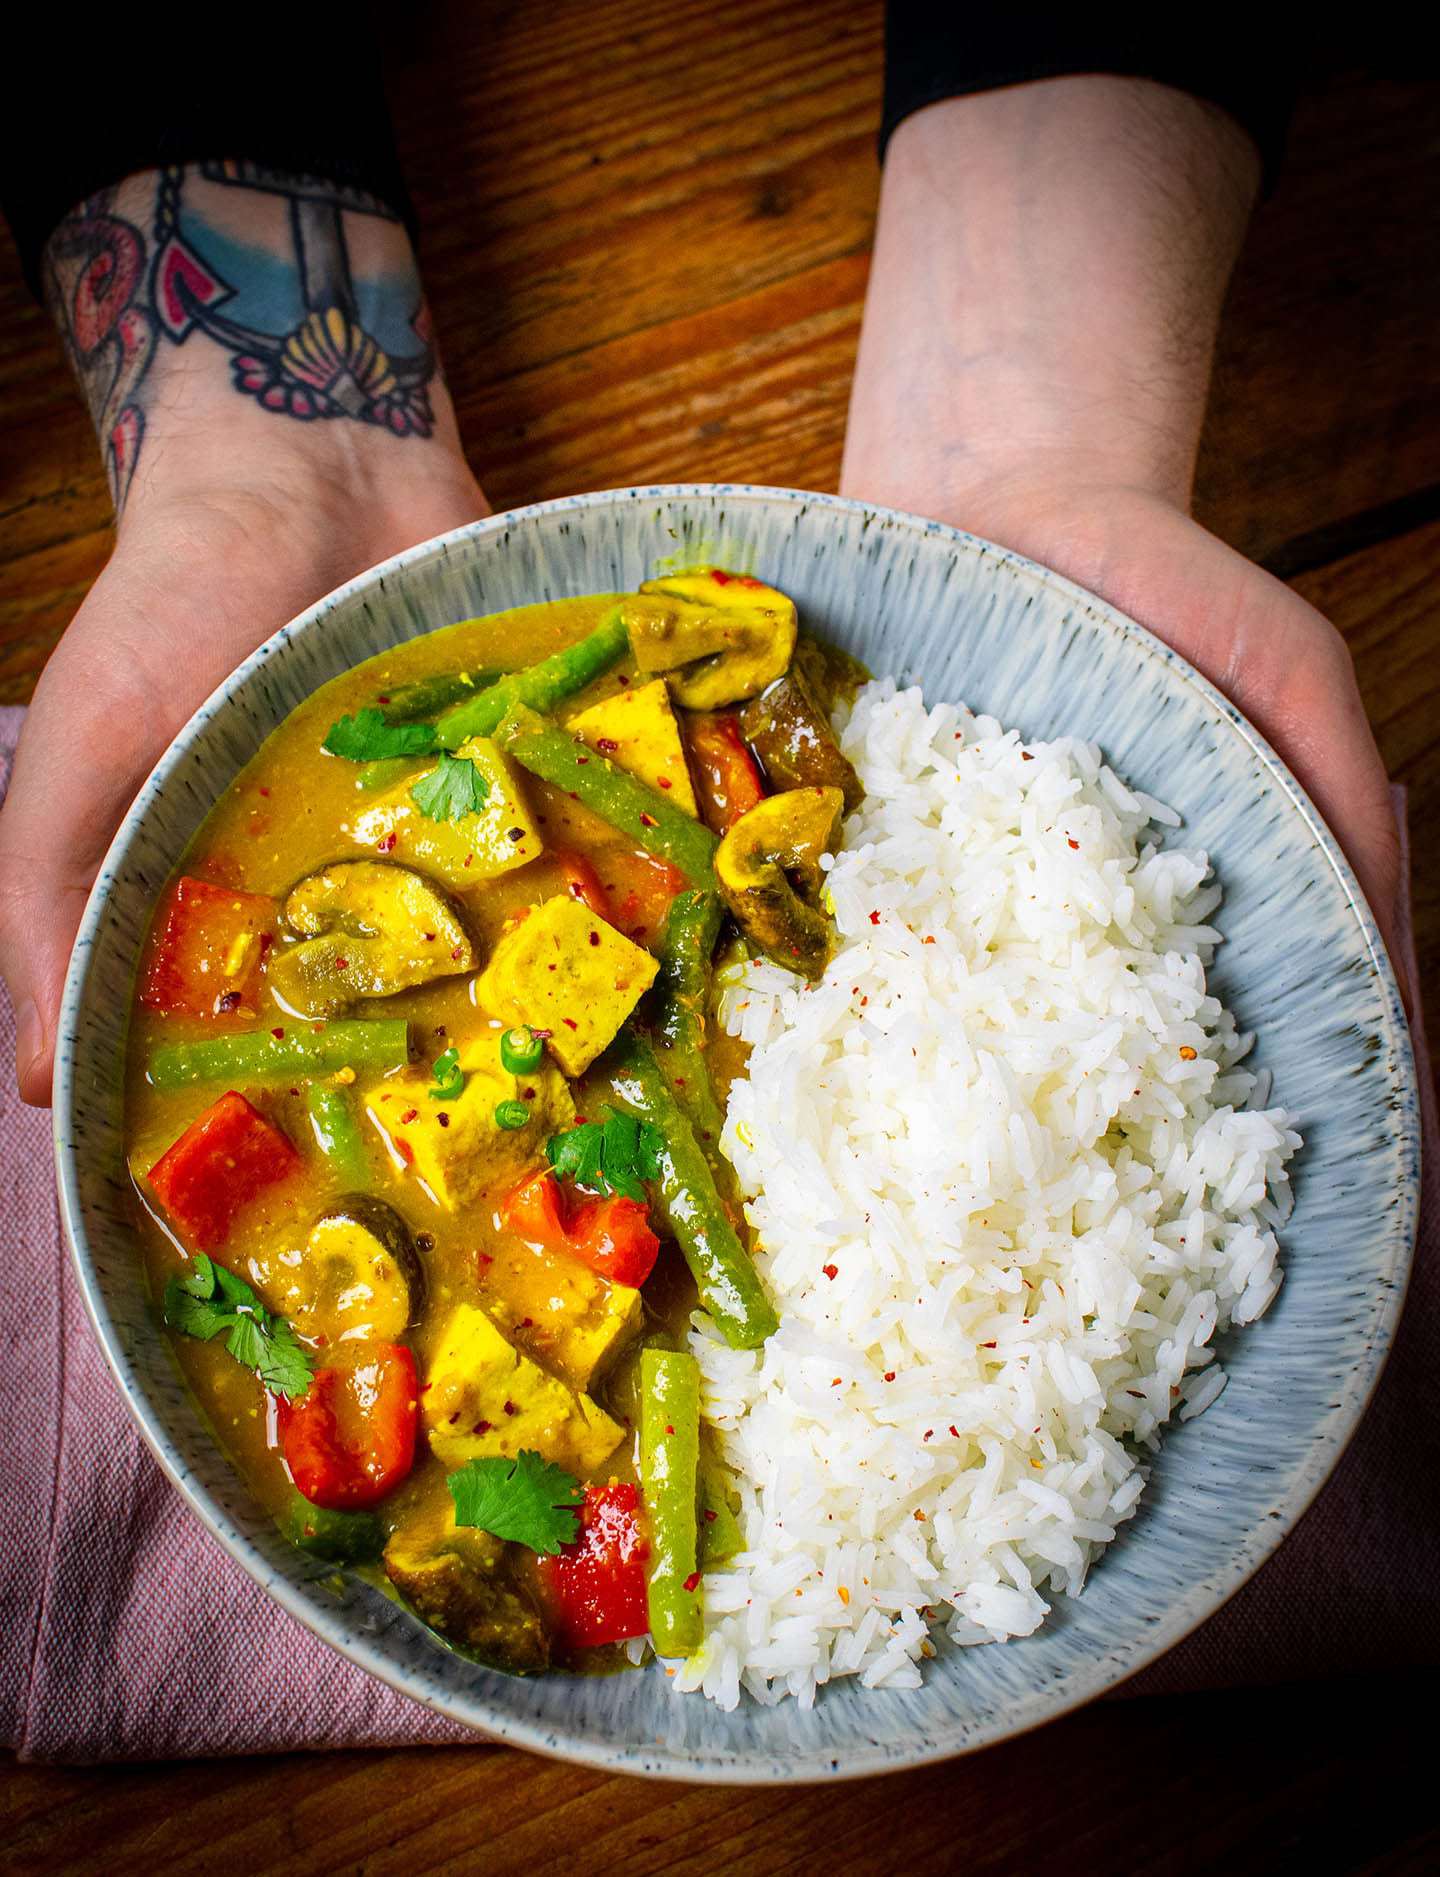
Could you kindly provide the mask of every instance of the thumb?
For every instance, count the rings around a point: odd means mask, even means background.
[[[0,858],[0,973],[9,991],[16,1025],[15,1059],[19,1092],[24,1102],[41,1107],[50,1104],[55,1046],[64,982],[70,954],[88,892],[88,881],[65,877],[43,862],[25,861],[8,852]]]

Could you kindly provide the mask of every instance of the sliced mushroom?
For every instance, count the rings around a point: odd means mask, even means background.
[[[391,1582],[420,1616],[454,1645],[488,1665],[516,1674],[542,1672],[550,1663],[549,1640],[544,1621],[532,1598],[516,1579],[504,1544],[483,1531],[452,1531],[447,1542],[402,1526],[393,1534],[385,1550],[384,1568]]]
[[[351,1195],[334,1202],[315,1220],[302,1251],[281,1256],[275,1305],[308,1337],[323,1337],[327,1343],[356,1340],[395,1341],[420,1317],[425,1288],[424,1271],[407,1224],[391,1205],[367,1195]]]
[[[644,583],[637,594],[622,601],[621,611],[638,669],[645,673],[664,673],[675,701],[691,709],[709,710],[754,696],[787,669],[795,646],[797,627],[795,604],[784,594],[748,576],[731,575],[717,569],[695,569]]]
[[[761,762],[772,787],[780,792],[810,786],[834,786],[842,790],[846,813],[856,808],[864,800],[864,789],[854,768],[839,748],[827,716],[810,687],[798,661],[759,696],[749,701],[739,715],[744,737]]]
[[[721,895],[751,944],[775,962],[812,980],[822,975],[830,948],[831,923],[817,907],[822,883],[821,857],[837,846],[844,809],[844,796],[838,787],[812,787],[769,796],[737,820],[719,844],[714,864]]]
[[[336,862],[303,879],[291,892],[284,906],[285,924],[305,941],[272,954],[267,970],[268,982],[287,1007],[306,1017],[328,1017],[359,998],[389,996],[442,977],[465,973],[476,966],[476,951],[458,911],[438,888],[416,871],[387,862],[367,861]]]

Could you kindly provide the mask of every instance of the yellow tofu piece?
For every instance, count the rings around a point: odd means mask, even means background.
[[[622,1441],[623,1429],[588,1396],[571,1388],[512,1345],[482,1308],[463,1303],[451,1314],[430,1367],[423,1396],[423,1414],[431,1448],[445,1466],[458,1466],[473,1458],[492,1456],[512,1457],[526,1448],[582,1477],[600,1467]]]
[[[495,1293],[486,1299],[491,1317],[509,1334],[523,1324],[522,1339],[549,1369],[578,1389],[587,1389],[607,1372],[619,1353],[642,1329],[644,1313],[639,1290],[611,1282],[575,1257],[519,1243],[490,1276],[499,1276],[506,1296]]]
[[[567,1075],[578,1077],[609,1043],[657,974],[656,959],[568,895],[544,901],[501,937],[475,987],[481,1008],[510,1025],[524,1023],[549,1033],[549,1048]]]
[[[574,1122],[575,1108],[565,1079],[549,1062],[527,1075],[515,1076],[500,1061],[500,1030],[487,1030],[457,1046],[466,1084],[455,1101],[436,1101],[428,1095],[434,1077],[417,1071],[383,1079],[366,1096],[366,1112],[396,1161],[423,1184],[437,1204],[453,1212],[471,1204],[503,1180],[515,1178],[542,1157],[547,1138]],[[494,1115],[499,1102],[524,1099],[532,1118],[515,1131],[502,1128]]]
[[[664,794],[693,817],[698,818],[698,809],[678,724],[664,678],[620,692],[571,718],[565,726],[593,747],[601,747],[610,760]]]
[[[476,763],[489,788],[484,806],[477,813],[452,821],[435,821],[421,814],[409,792],[428,770],[423,770],[373,800],[371,805],[353,817],[345,830],[350,839],[373,853],[379,851],[430,873],[453,888],[461,890],[523,866],[543,852],[544,843],[531,812],[518,771],[492,740],[476,736],[463,743],[455,754]]]

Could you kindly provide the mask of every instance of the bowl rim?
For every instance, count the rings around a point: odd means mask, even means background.
[[[328,1646],[407,1698],[476,1732],[477,1744],[488,1739],[601,1771],[707,1784],[786,1785],[875,1776],[942,1762],[1027,1733],[1078,1709],[1153,1663],[1211,1617],[1275,1552],[1326,1483],[1361,1419],[1383,1371],[1407,1291],[1418,1229],[1420,1140],[1418,1082],[1409,1027],[1388,951],[1356,877],[1320,814],[1290,769],[1241,711],[1183,656],[1112,604],[1040,563],[948,524],[852,498],[755,483],[676,483],[621,487],[556,498],[493,514],[411,546],[341,583],[279,628],[214,689],[178,731],[135,797],[103,859],[85,906],[66,976],[57,1033],[53,1128],[60,1217],[86,1312],[128,1411],[161,1468],[209,1533],[269,1597]],[[562,1741],[548,1723],[513,1717],[485,1698],[436,1690],[421,1667],[402,1666],[344,1624],[269,1565],[173,1446],[121,1344],[87,1237],[79,1189],[75,1049],[96,938],[117,866],[201,728],[290,638],[311,630],[344,602],[466,544],[557,513],[667,501],[713,501],[718,497],[740,504],[820,508],[902,526],[1019,570],[1068,602],[1082,604],[1097,623],[1172,667],[1175,677],[1248,744],[1333,871],[1355,918],[1382,1003],[1401,1104],[1396,1142],[1402,1187],[1394,1264],[1363,1360],[1354,1365],[1281,1504],[1265,1518],[1260,1536],[1237,1558],[1187,1590],[1130,1661],[1108,1651],[1065,1679],[1040,1713],[1015,1724],[998,1721],[959,1743],[916,1740],[913,1751],[851,1749],[838,1761],[817,1754],[756,1764],[707,1747],[691,1758],[657,1742],[648,1747]]]

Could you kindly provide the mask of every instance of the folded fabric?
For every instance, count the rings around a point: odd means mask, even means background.
[[[87,1322],[59,1230],[48,1114],[23,1108],[14,1089],[12,1012],[0,991],[0,1187],[8,1200],[9,1254],[0,1299],[0,1346],[5,1366],[4,1448],[10,1458],[0,1502],[0,1737],[27,1758],[70,1762],[473,1741],[477,1736],[387,1688],[340,1657],[278,1609],[216,1544],[168,1484],[134,1429]],[[1376,1398],[1329,1484],[1278,1553],[1210,1622],[1128,1684],[1122,1693],[1166,1692],[1440,1662],[1440,1424],[1434,1379],[1440,1368],[1440,1144],[1424,1042],[1417,1026],[1426,1127],[1420,1246],[1404,1318]],[[0,709],[0,794],[22,712]]]

